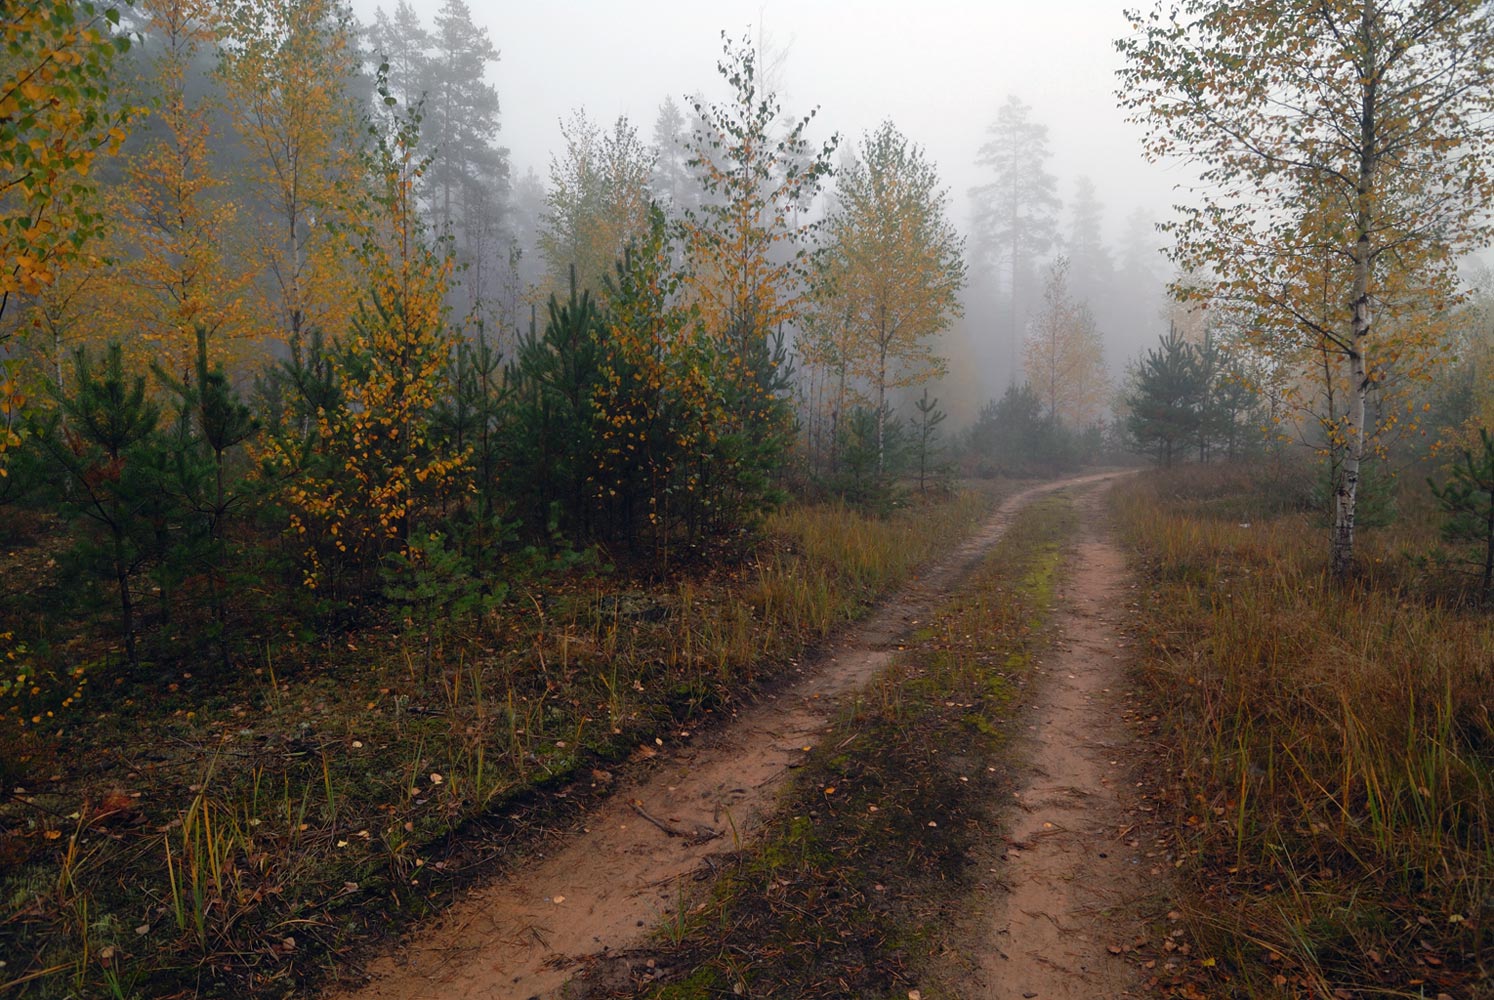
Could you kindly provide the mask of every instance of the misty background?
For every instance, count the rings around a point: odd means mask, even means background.
[[[573,1],[540,5],[473,3],[470,17],[499,54],[482,73],[499,98],[497,145],[505,149],[508,169],[501,227],[534,265],[534,236],[552,160],[565,152],[562,123],[580,111],[605,132],[623,115],[645,143],[654,143],[661,105],[671,99],[689,121],[691,94],[718,101],[726,89],[716,70],[723,35],[753,38],[770,87],[778,92],[788,115],[817,112],[808,137],[817,144],[838,132],[841,156],[887,118],[932,159],[950,196],[952,220],[966,238],[970,281],[963,294],[965,313],[935,348],[949,360],[949,374],[932,388],[956,425],[963,425],[1015,380],[1023,332],[1041,292],[1041,268],[1059,253],[1074,258],[1070,290],[1093,312],[1111,378],[1118,386],[1126,364],[1166,332],[1164,285],[1171,275],[1155,228],[1175,199],[1176,174],[1142,160],[1138,133],[1115,105],[1116,38],[1129,30],[1120,4],[1098,0],[1069,0],[1061,4],[840,2],[699,4],[677,0],[630,4]],[[1059,202],[1053,221],[1057,239],[1020,284],[1014,329],[1008,277],[1000,260],[980,260],[970,190],[991,181],[991,171],[976,164],[998,111],[1012,97],[1028,105],[1030,122],[1047,129],[1047,170]],[[379,12],[393,22],[397,4],[355,0],[353,12],[371,31],[368,44],[379,50]],[[439,3],[410,5],[426,28],[432,27]],[[1087,206],[1080,185],[1093,186]]]

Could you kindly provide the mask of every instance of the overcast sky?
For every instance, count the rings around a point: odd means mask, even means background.
[[[698,0],[566,0],[539,2],[469,0],[475,21],[486,26],[502,57],[490,73],[502,100],[502,142],[511,149],[516,175],[533,166],[544,178],[551,152],[559,143],[558,119],[580,106],[602,124],[626,113],[647,141],[662,99],[704,89],[708,97],[725,96],[716,68],[723,29],[735,37],[764,28],[771,48],[787,49],[781,87],[786,108],[802,111],[820,107],[812,140],[838,130],[849,145],[886,117],[927,150],[955,197],[959,225],[965,225],[964,192],[981,178],[972,165],[987,126],[1009,93],[1031,104],[1034,118],[1048,125],[1060,195],[1069,201],[1075,176],[1087,175],[1096,183],[1113,240],[1124,218],[1140,205],[1159,218],[1173,201],[1169,174],[1142,161],[1136,132],[1115,105],[1115,37],[1127,30],[1120,3],[1103,0],[902,0],[797,0],[793,2],[702,2]],[[371,22],[376,0],[355,0],[359,19]],[[414,3],[429,24],[438,5],[434,0]]]

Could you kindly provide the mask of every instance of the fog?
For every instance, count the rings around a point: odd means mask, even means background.
[[[955,224],[969,230],[969,189],[983,180],[975,161],[989,125],[1009,95],[1029,104],[1033,121],[1048,127],[1050,164],[1064,207],[1058,217],[1058,232],[1067,233],[1076,179],[1090,179],[1103,211],[1103,236],[1113,258],[1128,244],[1161,242],[1149,230],[1174,201],[1175,174],[1143,161],[1137,131],[1117,108],[1114,39],[1128,29],[1120,4],[1103,0],[1071,0],[1046,4],[936,0],[897,2],[712,3],[668,0],[623,4],[593,0],[539,4],[475,3],[471,14],[502,54],[487,73],[502,102],[500,143],[508,148],[513,179],[533,170],[542,180],[561,141],[560,120],[579,108],[604,125],[625,114],[647,141],[661,102],[669,96],[688,111],[687,94],[724,95],[716,69],[723,30],[735,39],[749,34],[767,54],[771,80],[790,113],[818,109],[811,140],[839,133],[843,151],[887,118],[934,160],[951,195]],[[942,345],[955,375],[940,388],[960,423],[1012,380],[1013,347],[1006,320],[997,321],[981,292],[995,277],[972,267],[966,317]],[[1113,375],[1159,333],[1160,290],[1168,268],[1161,255],[1149,254],[1154,287],[1125,289],[1129,303],[1091,302]],[[380,3],[360,0],[353,6],[360,21],[371,24]],[[417,4],[427,23],[435,14],[436,3]]]

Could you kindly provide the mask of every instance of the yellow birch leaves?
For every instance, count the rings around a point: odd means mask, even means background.
[[[113,34],[119,16],[115,7],[61,0],[38,0],[23,4],[8,4],[0,27],[0,262],[0,316],[15,294],[38,295],[104,226],[104,218],[86,200],[91,188],[90,173],[99,152],[118,149],[136,109],[114,107],[107,73],[116,53],[129,45],[125,36]]]

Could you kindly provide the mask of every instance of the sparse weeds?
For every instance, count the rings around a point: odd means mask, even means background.
[[[637,591],[595,575],[548,581],[543,592],[513,595],[498,614],[488,608],[443,622],[439,638],[413,646],[398,628],[314,642],[266,640],[253,674],[207,685],[180,674],[169,698],[129,701],[60,735],[31,737],[31,777],[0,809],[0,854],[19,843],[24,861],[0,871],[0,897],[13,904],[13,918],[0,924],[1,984],[23,985],[27,996],[171,994],[242,996],[299,989],[319,960],[355,936],[425,910],[466,871],[509,848],[514,820],[526,807],[550,808],[542,791],[614,761],[702,719],[759,681],[784,672],[805,649],[966,532],[995,500],[990,494],[959,499],[878,521],[838,508],[792,509],[776,516],[757,563]],[[129,808],[95,820],[100,795],[125,795]],[[465,824],[484,824],[487,837],[451,838]]]
[[[1371,535],[1364,542],[1368,571],[1347,585],[1335,585],[1323,572],[1325,536],[1298,514],[1249,511],[1249,482],[1221,517],[1195,498],[1209,486],[1184,474],[1139,480],[1117,492],[1117,506],[1156,588],[1138,616],[1145,640],[1143,671],[1164,711],[1164,742],[1175,747],[1172,804],[1192,855],[1193,914],[1202,938],[1221,956],[1233,996],[1334,995],[1333,990],[1468,995],[1487,988],[1494,947],[1494,733],[1488,698],[1494,682],[1494,621],[1421,598],[1399,582],[1415,575],[1391,565],[1406,558]]]

